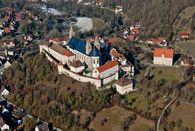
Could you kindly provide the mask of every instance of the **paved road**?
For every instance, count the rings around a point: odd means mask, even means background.
[[[174,102],[176,99],[177,98],[173,98],[165,107],[160,115],[160,117],[159,117],[157,122],[156,131],[159,131],[161,119],[162,119],[165,112]]]

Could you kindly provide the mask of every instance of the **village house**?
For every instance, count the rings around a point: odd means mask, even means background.
[[[172,66],[173,65],[174,51],[173,49],[165,48],[155,48],[154,50],[153,57],[154,55],[153,60],[153,64],[168,66]]]
[[[112,48],[110,52],[110,54],[112,61],[118,61],[119,65],[119,67],[123,70],[124,74],[128,75],[132,77],[134,76],[134,71],[135,73],[134,66],[129,62],[127,62],[127,60],[125,56],[117,51],[115,48]]]
[[[133,91],[133,84],[132,80],[131,80],[126,77],[123,77],[119,79],[116,83],[116,90],[122,95],[123,95],[132,91]]]
[[[74,61],[70,62],[69,66],[71,71],[75,73],[80,73],[80,74],[84,71],[85,67],[83,63],[79,60],[72,60]]]
[[[185,40],[189,39],[190,33],[188,32],[179,32],[178,34],[180,39]]]
[[[193,65],[193,59],[190,57],[186,57],[188,56],[181,58],[181,66],[189,66]]]
[[[15,47],[15,41],[10,39],[4,39],[6,40],[1,40],[0,42],[0,46],[3,48],[7,47],[8,48]]]
[[[105,64],[98,67],[93,70],[93,77],[99,79],[103,79],[109,77],[113,75],[115,75],[115,80],[118,80],[118,71],[119,67],[118,66],[118,62],[116,61],[110,61],[106,63]]]
[[[151,38],[147,40],[146,41],[147,44],[154,45],[158,45],[164,47],[168,46],[168,44],[165,38],[161,37],[157,38]]]
[[[112,61],[116,60],[117,61],[122,65],[125,65],[127,61],[124,55],[120,53],[114,48],[112,50],[111,48],[110,54]]]

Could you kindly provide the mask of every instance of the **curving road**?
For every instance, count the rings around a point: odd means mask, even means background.
[[[162,119],[165,112],[174,102],[176,99],[177,98],[173,98],[165,107],[159,117],[157,122],[156,131],[159,131],[161,119]]]

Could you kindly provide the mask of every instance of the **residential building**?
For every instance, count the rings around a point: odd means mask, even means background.
[[[189,39],[190,33],[188,32],[179,32],[178,34],[181,39]]]
[[[153,60],[153,64],[162,65],[168,66],[172,66],[173,64],[174,55],[174,51],[173,49],[165,48],[155,48],[154,51],[154,55],[153,53],[154,57]]]
[[[4,47],[3,48],[7,47],[8,48],[15,47],[15,41],[10,39],[4,39],[6,40],[1,40],[0,43],[0,47]]]
[[[75,60],[69,63],[71,64],[69,66],[71,71],[75,73],[82,73],[84,71],[85,67],[83,63],[79,60]]]
[[[116,83],[116,90],[122,95],[123,95],[132,91],[133,91],[133,84],[132,80],[131,80],[126,77],[123,77],[119,79]]]
[[[112,61],[116,60],[117,61],[122,65],[126,65],[127,60],[126,59],[124,55],[120,53],[114,48],[112,50],[111,48],[110,54]]]
[[[98,67],[93,70],[93,77],[99,79],[103,79],[113,75],[117,76],[114,78],[117,79],[118,79],[118,70],[119,66],[117,61],[110,61],[106,63],[105,64]]]
[[[157,37],[159,38],[151,38],[147,40],[146,39],[146,43],[153,45],[158,45],[164,47],[166,47],[168,44],[165,38],[161,37]]]
[[[128,75],[132,77],[134,77],[135,73],[135,69],[133,65],[130,63],[126,63],[125,65],[121,65],[120,67],[124,73],[124,74]]]

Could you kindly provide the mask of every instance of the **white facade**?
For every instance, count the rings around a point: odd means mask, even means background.
[[[68,49],[76,55],[76,59],[81,61],[82,63],[86,63],[87,64],[89,68],[95,68],[100,66],[99,61],[100,63],[99,57],[94,57],[88,56],[76,50],[74,50],[68,47]]]
[[[85,69],[84,65],[79,67],[75,67],[70,65],[70,70],[75,73],[80,73]]]
[[[40,52],[43,52],[44,49],[46,51],[56,59],[61,62],[62,62],[63,65],[69,63],[67,62],[75,60],[75,55],[71,56],[66,56],[61,54],[57,52],[45,45],[41,45],[39,46],[40,48]]]
[[[128,84],[124,86],[121,85],[116,83],[116,89],[119,93],[123,95],[132,91],[133,91],[133,83]]]
[[[93,77],[96,78],[100,77],[102,79],[110,76],[116,73],[118,74],[118,67],[119,69],[118,65],[115,66],[110,68],[102,72],[99,72],[97,69],[97,68],[93,70]]]
[[[173,64],[173,58],[168,58],[163,56],[165,55],[162,55],[162,57],[155,57],[154,55],[154,59],[153,64],[162,65],[168,66],[172,66]]]

